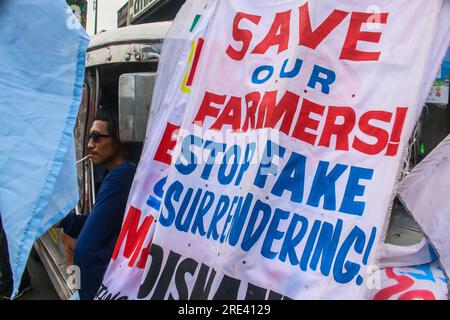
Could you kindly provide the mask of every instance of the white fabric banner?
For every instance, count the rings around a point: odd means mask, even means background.
[[[404,150],[428,91],[424,84],[441,61],[429,59],[438,56],[434,47],[449,39],[438,30],[438,18],[445,22],[445,31],[450,23],[450,9],[443,6],[443,0],[390,1],[386,0],[334,1],[265,1],[211,0],[202,15],[198,32],[203,34],[201,50],[192,50],[191,75],[173,71],[174,79],[159,80],[157,86],[168,86],[158,105],[164,106],[149,129],[143,159],[153,159],[168,117],[164,118],[177,103],[184,108],[178,114],[184,114],[171,166],[165,165],[168,175],[158,215],[150,209],[149,196],[155,193],[156,182],[167,174],[162,174],[144,186],[144,181],[160,170],[153,161],[140,164],[118,246],[105,281],[109,283],[99,291],[98,299],[136,298],[141,299],[360,299],[372,297],[366,282],[369,266],[378,264],[376,253],[382,240]],[[119,282],[124,289],[135,277],[119,265],[136,263],[141,251],[137,241],[129,241],[129,248],[123,240],[145,224],[141,216],[151,216],[157,220],[151,247],[147,236],[141,256],[147,264],[137,293],[133,292],[138,283],[119,293],[110,290],[111,284]],[[185,12],[178,15],[175,24],[184,24],[193,18]],[[191,91],[181,101],[178,83],[183,77],[181,92]],[[182,55],[181,65],[186,65],[186,55]],[[178,59],[178,50],[169,59]],[[158,72],[166,74],[163,66]]]
[[[419,242],[410,246],[400,246],[386,243],[380,246],[380,259],[379,268],[374,266],[372,272],[367,281],[367,286],[370,291],[369,298],[376,300],[448,300],[447,280],[445,275],[433,250],[427,240],[424,238]]]
[[[383,268],[394,267],[404,267],[415,266],[429,263],[433,262],[436,258],[432,248],[424,237],[421,241],[416,244],[409,246],[402,246],[394,245],[389,243],[385,243],[381,245],[379,250],[380,256],[379,263],[379,267]]]
[[[436,39],[437,23],[430,23],[439,17],[443,1],[375,1],[380,11],[375,15],[366,12],[374,1],[360,1],[356,3],[300,1],[280,1],[268,6],[266,1],[232,1],[219,1],[214,20],[209,26],[197,72],[199,77],[192,88],[176,154],[166,186],[164,198],[150,253],[149,271],[141,289],[146,298],[213,299],[287,298],[298,299],[351,299],[368,298],[364,282],[367,266],[375,263],[374,254],[380,242],[401,159],[401,155],[423,102],[422,82],[430,67],[427,63],[434,45],[443,39]]]
[[[449,195],[450,185],[450,135],[439,144],[424,160],[415,167],[409,175],[404,178],[399,186],[399,197],[407,209],[419,225],[438,255],[439,259],[448,277],[450,273],[450,238],[448,233],[450,229],[450,199]]]
[[[389,268],[381,269],[376,272],[371,276],[374,287],[378,286],[379,288],[372,290],[372,295],[369,297],[374,300],[448,300],[447,282],[445,277],[437,262],[432,263],[408,267]]]

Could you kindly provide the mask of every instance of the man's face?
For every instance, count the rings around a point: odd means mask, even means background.
[[[91,138],[88,143],[88,150],[92,160],[95,165],[101,164],[105,164],[111,161],[118,156],[118,152],[113,148],[112,139],[108,133],[108,125],[107,121],[95,120],[90,130],[90,133],[96,133],[100,136],[97,139]],[[100,135],[105,135],[101,137]]]

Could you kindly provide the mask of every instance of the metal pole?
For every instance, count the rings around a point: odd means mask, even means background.
[[[97,23],[98,11],[98,7],[97,7],[98,5],[97,0],[94,0],[93,4],[95,13],[94,31],[94,34],[97,34]]]

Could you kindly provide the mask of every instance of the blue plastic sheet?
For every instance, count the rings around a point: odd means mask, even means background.
[[[89,38],[80,25],[75,23],[74,16],[64,0],[1,0],[0,5],[0,213],[8,240],[10,258],[14,279],[14,287],[16,292],[31,249],[34,241],[60,220],[76,205],[78,198],[73,131],[82,95],[86,51]]]

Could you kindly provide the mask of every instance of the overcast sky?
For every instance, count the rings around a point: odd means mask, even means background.
[[[108,30],[117,28],[117,11],[129,0],[98,0],[98,9],[97,28],[97,32],[104,30]],[[94,33],[94,27],[95,15],[93,9],[93,4],[94,0],[88,0],[87,25],[87,30],[88,34],[92,36]]]

